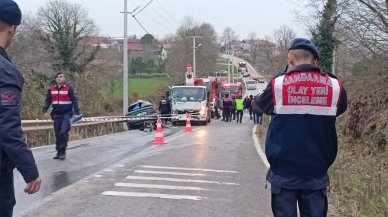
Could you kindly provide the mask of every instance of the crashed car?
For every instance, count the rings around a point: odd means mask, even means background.
[[[145,119],[127,121],[128,130],[129,129],[138,129],[143,130],[145,127],[145,123],[152,123],[153,127],[154,125],[155,127],[158,116],[158,113],[155,107],[151,102],[142,100],[138,100],[138,101],[132,104],[128,107],[128,111],[126,115],[126,116],[137,117],[144,117]]]

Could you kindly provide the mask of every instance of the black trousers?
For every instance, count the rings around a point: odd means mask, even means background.
[[[67,147],[67,145],[69,138],[69,133],[71,126],[69,120],[72,116],[72,113],[66,113],[61,115],[57,114],[52,114],[52,118],[54,122],[54,129],[56,137],[56,150],[59,152],[65,152]]]
[[[237,112],[236,111],[237,115],[237,123],[239,121],[241,124],[243,115],[243,110],[236,110]]]
[[[231,118],[232,116],[234,121],[236,118],[236,109],[232,108],[231,111]]]
[[[9,166],[4,166],[0,165],[0,213],[0,217],[12,217],[13,209],[14,205],[16,204],[15,197],[14,188],[14,184],[13,167]]]
[[[272,191],[271,204],[274,217],[297,217],[297,206],[299,207],[300,217],[326,217],[328,209],[328,204],[326,192],[326,187],[325,189],[315,190],[289,189],[282,188],[277,192]]]

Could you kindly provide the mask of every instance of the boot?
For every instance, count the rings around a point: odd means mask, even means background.
[[[60,154],[58,150],[57,153],[53,158],[54,159],[59,159]]]
[[[66,156],[66,151],[62,151],[59,153],[58,160],[65,160]]]

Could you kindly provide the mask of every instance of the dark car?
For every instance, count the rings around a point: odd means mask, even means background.
[[[143,117],[144,119],[135,120],[131,120],[127,122],[127,125],[129,129],[144,129],[145,125],[146,122],[150,122],[155,126],[156,120],[157,122],[158,113],[155,107],[151,102],[142,100],[138,100],[138,101],[130,105],[128,108],[127,116],[132,116],[130,117],[138,118]]]

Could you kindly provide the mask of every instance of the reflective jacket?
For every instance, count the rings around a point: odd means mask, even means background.
[[[243,100],[239,98],[238,98],[234,101],[236,101],[236,110],[244,110],[244,104],[245,106],[244,100]]]
[[[337,116],[345,112],[347,108],[347,97],[346,92],[341,83],[334,75],[321,73],[319,69],[309,65],[300,65],[290,72],[281,74],[273,79],[256,102],[259,108],[265,113],[272,116],[266,139],[266,155],[273,172],[284,177],[292,177],[309,178],[322,177],[326,175],[328,169],[335,159],[337,154],[337,137],[335,125]]]
[[[0,168],[9,167],[16,167],[23,177],[26,183],[33,181],[39,177],[38,170],[33,156],[25,141],[21,126],[21,101],[22,89],[24,84],[24,80],[22,75],[10,61],[4,49],[0,47]],[[4,205],[0,201],[0,209]],[[0,173],[0,179],[5,178]]]
[[[52,114],[62,115],[63,114],[70,113],[74,111],[76,115],[80,115],[79,114],[78,100],[74,93],[73,89],[69,86],[67,85],[63,85],[60,87],[57,85],[50,87],[47,93],[44,106],[43,107],[43,113],[47,112],[51,104],[52,106]]]

